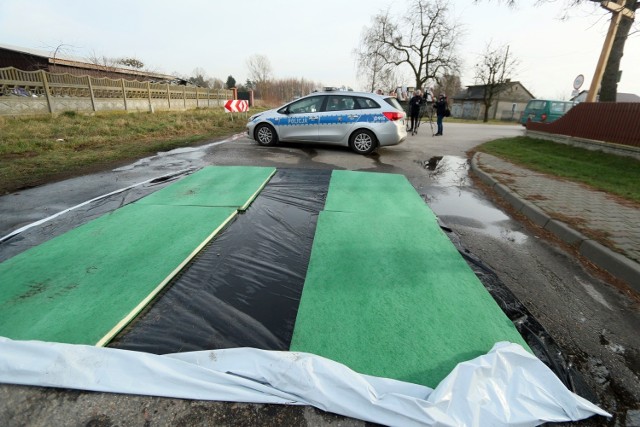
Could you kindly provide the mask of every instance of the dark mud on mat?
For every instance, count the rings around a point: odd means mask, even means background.
[[[245,213],[241,214],[207,246],[155,302],[110,343],[110,347],[160,354],[221,348],[250,347],[271,350],[288,350],[308,265],[318,214],[324,208],[331,172],[323,170],[279,169]]]

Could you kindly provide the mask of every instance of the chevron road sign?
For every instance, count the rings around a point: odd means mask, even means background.
[[[227,100],[224,106],[226,112],[247,112],[248,110],[248,101],[244,100]]]

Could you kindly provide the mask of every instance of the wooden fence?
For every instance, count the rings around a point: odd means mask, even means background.
[[[234,90],[200,88],[161,83],[143,82],[134,80],[102,78],[50,73],[43,71],[23,71],[12,67],[0,68],[0,115],[52,114],[67,111],[146,111],[222,107],[226,100],[234,99]]]
[[[530,122],[526,124],[527,131],[542,132],[555,135],[561,135],[569,137],[615,144],[640,149],[640,103],[603,103],[580,103],[567,112],[563,117],[551,123],[538,123]]]

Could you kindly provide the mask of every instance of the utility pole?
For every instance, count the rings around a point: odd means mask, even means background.
[[[611,12],[612,16],[608,32],[604,42],[600,57],[597,65],[586,100],[586,102],[595,102],[597,94],[599,90],[606,65],[608,61],[615,36],[616,36],[618,27],[623,16],[633,20],[635,15],[635,12],[625,7],[625,0],[607,1],[600,1],[601,6]]]

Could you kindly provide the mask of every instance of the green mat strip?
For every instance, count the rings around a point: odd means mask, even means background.
[[[147,204],[145,199],[123,207],[18,255],[0,264],[0,335],[15,339],[34,339],[70,343],[104,345],[143,309],[185,264],[237,214],[239,208],[245,207],[276,171],[272,168],[231,168],[215,167],[204,169],[188,177],[191,188],[199,188],[200,200],[206,199],[206,205],[171,204],[172,197],[154,197],[157,203]],[[234,185],[245,198],[236,200],[237,206],[224,206],[231,199],[225,196],[219,204],[213,196],[216,192],[231,193],[228,187]],[[175,185],[183,189],[187,188],[181,180],[160,191],[168,190]],[[206,186],[197,183],[200,178],[207,182]],[[227,178],[212,180],[212,176]]]
[[[276,168],[264,167],[222,166],[204,168],[196,173],[181,180],[140,200],[136,203],[148,205],[152,204],[219,207],[235,207],[242,211],[246,209],[259,193],[276,171]]]
[[[210,223],[219,223],[218,227],[212,232],[189,254],[170,272],[164,278],[142,301],[127,314],[108,332],[96,343],[96,346],[105,346],[154,299],[175,276],[229,223],[237,214],[238,210],[233,210],[225,220],[224,216],[227,209],[221,208],[214,208],[217,212],[223,214]],[[177,255],[172,262],[163,263],[163,266],[170,266],[179,261],[184,253],[178,252],[172,252],[172,255]],[[192,241],[197,243],[197,238]],[[130,261],[124,258],[124,262]],[[175,245],[170,245],[175,249]]]
[[[323,211],[319,217],[309,266],[297,317],[290,349],[318,354],[343,363],[361,373],[392,378],[435,387],[458,363],[486,353],[498,340],[516,342],[528,348],[513,325],[500,309],[435,221],[433,213],[413,205],[415,198],[409,192],[417,193],[395,175],[376,174],[368,179],[360,173],[340,171],[332,176],[327,200],[341,201],[340,212]],[[345,186],[348,194],[366,193],[352,199],[354,206],[349,206],[349,197],[341,193]],[[388,199],[409,201],[409,206],[388,203]]]
[[[379,173],[334,170],[331,177],[330,188],[324,208],[325,211],[348,212],[359,212],[375,214],[401,216],[409,216],[422,215],[436,222],[436,217],[404,175]]]

